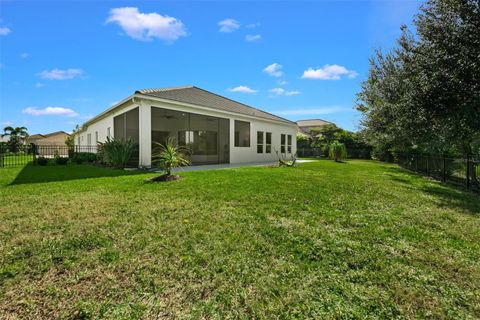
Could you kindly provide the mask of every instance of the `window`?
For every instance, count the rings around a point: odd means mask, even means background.
[[[292,153],[292,135],[287,135],[287,151],[288,153]]]
[[[286,151],[286,136],[285,134],[281,134],[281,153],[285,153]]]
[[[264,132],[262,131],[257,131],[257,153],[263,153],[264,137]]]
[[[248,122],[241,121],[235,120],[235,147],[250,147],[250,123]]]
[[[272,138],[271,140],[272,136],[272,133],[270,132],[266,132],[266,138],[265,153],[271,153],[271,146],[272,140],[271,142]]]
[[[95,142],[98,143],[99,141],[98,131],[95,131]]]
[[[77,139],[77,143],[80,147],[80,136],[78,136]]]
[[[109,126],[107,129],[107,137],[111,138],[111,129]]]
[[[87,134],[87,145],[90,146],[91,144],[91,134]]]

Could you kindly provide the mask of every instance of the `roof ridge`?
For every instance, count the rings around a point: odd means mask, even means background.
[[[260,112],[262,112],[289,122],[294,123],[296,123],[292,121],[274,114],[260,109],[246,104],[229,98],[213,92],[209,91],[205,89],[194,86],[192,86],[192,87],[203,91],[217,96],[242,105],[256,110]]]
[[[162,91],[168,91],[185,89],[189,88],[193,88],[196,86],[190,85],[186,85],[184,86],[172,87],[154,88],[140,89],[135,91],[135,93],[142,93],[142,94],[155,92]]]

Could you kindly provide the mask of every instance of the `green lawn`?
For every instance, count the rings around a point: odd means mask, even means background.
[[[350,161],[341,164],[323,160],[302,164],[297,168],[254,167],[213,171],[182,172],[183,180],[160,184],[144,183],[151,173],[117,171],[80,165],[0,169],[0,314],[0,318],[51,319],[82,319],[95,318],[118,319],[209,318],[315,318],[319,319],[408,318],[441,318],[480,319],[480,196],[438,183],[402,170],[395,166],[371,161]]]

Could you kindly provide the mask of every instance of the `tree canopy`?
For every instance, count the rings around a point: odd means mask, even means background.
[[[4,132],[1,137],[9,137],[7,144],[11,152],[17,152],[20,147],[20,146],[25,140],[28,136],[28,132],[26,127],[14,127],[8,126],[4,128]]]
[[[420,11],[414,19],[415,33],[402,25],[402,36],[397,41],[396,47],[386,53],[378,49],[371,59],[368,79],[362,85],[361,91],[358,95],[357,109],[365,115],[362,122],[364,132],[369,142],[378,149],[393,151],[416,151],[465,154],[470,153],[480,153],[480,5],[478,0],[429,0],[420,7]]]

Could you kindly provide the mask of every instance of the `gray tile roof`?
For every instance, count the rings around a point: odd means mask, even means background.
[[[274,120],[294,124],[294,122],[267,112],[257,109],[233,100],[194,86],[182,86],[184,87],[167,88],[149,89],[137,90],[135,93],[146,95],[163,99],[207,107],[224,111],[232,112],[245,115],[253,116],[270,120]]]
[[[296,122],[297,124],[300,128],[305,127],[319,127],[325,125],[332,124],[332,122],[327,121],[320,119],[309,119],[305,120],[299,120]]]

